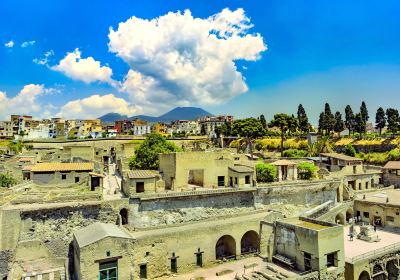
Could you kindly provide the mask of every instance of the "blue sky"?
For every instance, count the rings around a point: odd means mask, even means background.
[[[311,119],[315,121],[325,102],[330,102],[333,111],[342,111],[348,103],[357,111],[361,102],[365,100],[373,118],[377,107],[400,107],[400,4],[396,1],[303,1],[299,0],[237,1],[92,1],[33,1],[1,0],[0,5],[0,73],[0,118],[5,118],[10,113],[20,113],[20,109],[39,117],[58,115],[69,117],[96,117],[112,111],[130,114],[146,114],[159,115],[176,106],[199,106],[215,114],[232,114],[238,117],[257,116],[262,113],[269,118],[276,112],[296,113],[298,103],[303,104]],[[197,18],[204,21],[212,15],[233,21],[238,17],[248,20],[238,36],[241,41],[227,39],[229,46],[214,50],[209,40],[197,39]],[[149,20],[188,9],[192,12],[183,29],[179,16],[165,18],[165,25],[148,32],[145,21],[127,21],[132,17]],[[164,63],[171,53],[179,55],[174,61],[189,61],[187,73],[179,72],[177,62]],[[89,70],[83,73],[65,60],[68,52],[80,68],[85,62]],[[119,23],[125,23],[134,29],[120,30]],[[110,39],[110,27],[118,34],[117,38]],[[140,37],[142,41],[134,46],[130,43]],[[221,13],[227,7],[232,13]],[[193,48],[202,49],[201,53],[192,51]],[[217,40],[222,38],[224,33],[218,33]],[[243,14],[233,12],[243,9]],[[153,44],[150,38],[158,38]],[[155,50],[150,56],[148,50]],[[244,38],[247,34],[253,38]]]

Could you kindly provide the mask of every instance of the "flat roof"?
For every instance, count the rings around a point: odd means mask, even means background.
[[[51,172],[70,171],[92,171],[94,168],[94,163],[92,162],[70,163],[52,162],[48,162],[46,163],[38,163],[33,166],[31,170],[33,172]]]
[[[354,157],[348,156],[343,154],[335,153],[322,153],[319,155],[326,157],[334,158],[337,159],[347,161],[362,161],[361,159]]]
[[[156,177],[156,173],[152,170],[129,170],[127,173],[128,178],[131,179],[147,179],[154,178]]]
[[[378,204],[392,205],[399,206],[400,204],[400,189],[395,189],[389,188],[391,189],[381,189],[377,191],[369,193],[359,194],[356,195],[355,199],[356,201],[373,203]],[[389,201],[386,200],[389,199]],[[365,195],[365,200],[364,198]]]
[[[331,225],[328,223],[316,221],[314,221],[310,219],[303,219],[296,217],[292,217],[294,218],[290,218],[279,221],[280,223],[292,225],[316,231],[324,230],[325,229],[330,228],[337,225]]]
[[[378,227],[377,231],[380,241],[376,242],[369,242],[355,238],[353,238],[353,241],[350,241],[348,234],[349,234],[349,226],[345,226],[343,233],[344,235],[344,245],[345,255],[346,261],[352,262],[352,258],[356,257],[361,258],[363,254],[372,253],[374,250],[377,254],[381,250],[385,249],[384,247],[395,244],[400,242],[400,234],[393,232],[387,231]],[[360,233],[360,226],[355,226],[356,233]]]
[[[298,164],[295,162],[290,160],[282,159],[283,160],[278,160],[274,162],[270,163],[273,165],[278,166],[292,166]]]
[[[236,166],[232,166],[228,168],[235,172],[240,173],[253,173],[254,171],[255,170],[251,167],[242,165],[234,165]]]

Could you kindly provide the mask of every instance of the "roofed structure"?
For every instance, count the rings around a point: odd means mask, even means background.
[[[284,159],[282,160],[278,160],[270,164],[277,166],[291,166],[296,165],[296,162]]]
[[[74,233],[75,240],[80,248],[87,246],[105,238],[110,237],[129,239],[134,239],[130,234],[118,226],[116,225],[97,222],[79,230]]]
[[[382,168],[387,169],[389,169],[400,170],[400,161],[390,161]]]
[[[242,165],[237,165],[229,167],[229,169],[235,172],[240,173],[253,173],[254,171],[255,170],[251,167]]]
[[[129,170],[127,173],[128,178],[131,179],[141,179],[154,178],[156,177],[156,173],[154,171],[150,170]]]
[[[332,158],[345,161],[358,161],[358,162],[362,161],[361,159],[354,157],[349,156],[347,155],[336,153],[322,153],[319,155],[324,157],[331,158]]]
[[[32,167],[31,171],[34,172],[54,172],[73,171],[92,171],[94,168],[94,163],[90,162],[78,163],[69,163],[53,162],[50,162],[46,163],[38,163]]]

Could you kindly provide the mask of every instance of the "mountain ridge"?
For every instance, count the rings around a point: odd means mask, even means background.
[[[130,120],[135,119],[139,119],[144,120],[150,122],[169,122],[177,120],[194,120],[200,117],[209,116],[214,116],[210,113],[201,108],[195,107],[177,107],[157,117],[153,116],[145,115],[139,115],[128,117],[127,115],[123,115],[118,113],[110,112],[98,118],[104,122],[114,122],[117,120],[128,119]]]

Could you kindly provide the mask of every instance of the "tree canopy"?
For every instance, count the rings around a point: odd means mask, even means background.
[[[12,175],[5,173],[0,173],[0,187],[4,187],[7,188],[12,186],[16,184],[17,183],[14,177],[12,177]]]
[[[310,125],[309,124],[308,117],[302,104],[299,104],[297,112],[298,127],[301,135],[302,135],[309,132]]]
[[[143,142],[135,151],[135,155],[129,159],[129,167],[139,169],[157,169],[159,166],[159,153],[165,153],[178,152],[182,150],[174,144],[167,141],[164,137],[159,134],[149,134]]]
[[[335,120],[334,131],[338,133],[340,137],[340,133],[344,130],[345,126],[345,124],[343,120],[342,119],[342,115],[338,110],[335,114]]]
[[[345,125],[348,130],[349,130],[349,135],[353,129],[354,125],[354,119],[355,117],[351,107],[349,106],[351,105],[347,105],[345,108]]]
[[[400,123],[400,119],[398,110],[393,108],[389,108],[386,110],[387,124],[387,130],[392,133],[397,133],[395,132],[399,131]]]
[[[275,114],[273,119],[270,121],[269,126],[272,127],[278,127],[281,132],[281,154],[283,157],[283,145],[285,134],[290,130],[291,130],[294,125],[295,121],[297,124],[297,120],[292,116],[286,115],[288,114],[278,113],[280,114]]]
[[[382,130],[386,125],[386,115],[384,109],[381,107],[380,106],[377,110],[375,118],[375,128],[378,129],[379,129],[379,133],[380,135],[382,134]]]
[[[250,150],[251,156],[253,153],[252,145],[252,141],[256,138],[264,136],[266,132],[261,123],[258,119],[252,118],[247,118],[245,119],[235,120],[232,124],[231,134],[234,135],[244,138]]]

